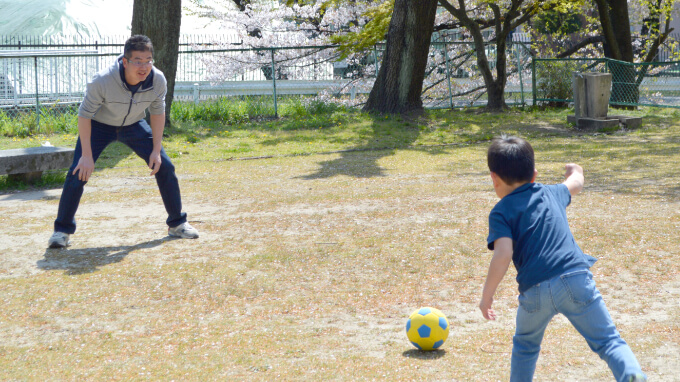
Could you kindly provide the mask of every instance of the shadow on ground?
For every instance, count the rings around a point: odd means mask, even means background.
[[[393,155],[397,149],[401,149],[414,145],[420,134],[420,130],[416,128],[406,128],[401,131],[398,137],[392,136],[386,136],[386,130],[383,124],[379,123],[379,118],[375,115],[371,128],[371,132],[363,137],[362,142],[354,147],[340,152],[340,158],[319,162],[320,167],[316,172],[297,178],[307,180],[330,178],[339,175],[345,175],[358,178],[367,178],[385,176],[384,169],[377,164],[381,158]]]
[[[64,248],[60,249],[47,249],[44,255],[44,259],[39,260],[37,263],[38,268],[44,270],[65,270],[65,274],[70,275],[77,275],[95,272],[101,267],[122,261],[127,255],[137,250],[151,248],[158,246],[167,241],[175,240],[169,236],[164,238],[137,244],[128,246],[105,247],[73,249]]]
[[[426,360],[438,359],[443,357],[447,354],[447,350],[440,349],[428,351],[424,351],[415,349],[412,349],[405,351],[401,354],[405,357]]]

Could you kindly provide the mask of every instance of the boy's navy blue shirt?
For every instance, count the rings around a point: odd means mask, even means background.
[[[528,183],[519,187],[499,201],[489,215],[489,234],[487,241],[489,250],[493,250],[495,240],[505,237],[513,239],[513,262],[517,270],[517,279],[520,294],[541,282],[557,276],[571,269],[580,268],[589,269],[597,259],[583,253],[575,241],[568,225],[566,210],[571,201],[571,195],[565,184],[547,185],[536,183]]]

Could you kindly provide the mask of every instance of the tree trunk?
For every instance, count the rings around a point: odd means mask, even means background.
[[[621,56],[620,60],[633,63],[634,55],[632,44],[632,40],[628,10],[628,0],[608,0],[610,7],[609,12],[615,37]]]
[[[177,67],[181,18],[182,14],[181,0],[134,0],[131,34],[142,34],[148,36],[152,41],[154,48],[154,65],[163,72],[167,80],[167,92],[165,101],[166,107],[166,124],[170,124],[170,111],[174,95],[174,90]]]
[[[490,111],[501,111],[507,108],[504,97],[504,86],[497,81],[493,81],[491,84],[487,84],[487,97],[488,97],[486,109]]]
[[[468,14],[466,0],[458,0],[458,9],[446,0],[439,0],[440,4],[454,16],[472,35],[474,41],[478,69],[481,73],[487,90],[487,109],[493,111],[504,110],[507,106],[504,99],[505,86],[507,81],[507,59],[506,55],[507,45],[507,38],[514,29],[523,24],[534,14],[530,11],[522,11],[521,6],[525,0],[512,0],[506,13],[502,14],[500,6],[492,2],[486,4],[491,8],[494,14],[493,22],[496,34],[496,78],[494,78],[486,52],[486,43],[483,36],[481,27],[478,20],[471,18]]]
[[[428,57],[431,38],[437,6],[437,0],[396,0],[388,31],[386,47],[378,75],[365,106],[364,110],[382,113],[403,113],[423,108],[421,96],[422,89]]]
[[[632,63],[634,58],[630,28],[627,0],[596,0],[603,34],[605,38],[608,56],[616,60]],[[634,65],[619,64],[612,62],[609,67],[612,74],[612,93],[610,99],[612,107],[629,109],[639,102],[639,90],[635,80],[636,74]]]
[[[486,108],[491,111],[501,111],[507,108],[505,101],[505,88],[507,81],[507,75],[506,71],[507,67],[507,62],[506,51],[507,47],[505,39],[502,35],[496,42],[496,77],[494,80],[492,76],[484,76],[487,93],[487,104]],[[478,65],[483,64],[489,66],[489,61],[485,58],[482,60],[478,60]],[[491,73],[490,68],[487,72]]]

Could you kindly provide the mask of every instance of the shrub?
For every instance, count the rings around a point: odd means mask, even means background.
[[[539,98],[544,99],[548,99],[550,106],[556,106],[563,107],[567,105],[567,100],[573,99],[573,87],[572,82],[573,72],[578,71],[581,67],[578,61],[568,61],[542,61],[536,68],[536,84]]]

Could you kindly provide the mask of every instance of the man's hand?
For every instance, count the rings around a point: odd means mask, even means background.
[[[490,320],[495,320],[496,316],[495,312],[491,307],[493,303],[493,299],[489,300],[482,299],[480,302],[479,307],[485,319]]]
[[[155,175],[160,169],[162,161],[161,158],[160,152],[155,152],[155,151],[151,153],[149,160],[149,168],[153,171],[149,174],[151,175]]]
[[[94,159],[90,156],[81,156],[79,160],[77,165],[72,174],[75,175],[78,171],[78,179],[82,181],[88,181],[90,177],[94,170]]]

